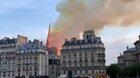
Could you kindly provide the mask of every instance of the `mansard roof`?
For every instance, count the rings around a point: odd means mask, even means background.
[[[19,49],[22,50],[37,49],[45,49],[45,46],[41,43],[43,42],[36,42],[38,43],[34,42],[29,41],[29,42],[19,46]]]
[[[116,58],[123,58],[124,56],[124,54],[121,55]]]
[[[73,40],[67,41],[67,39],[63,45],[64,46],[76,45],[80,45],[91,44],[97,44],[98,43],[103,44],[100,37],[96,37],[95,39],[89,39],[83,40],[85,39],[79,40]]]
[[[134,47],[130,47],[132,48],[129,48],[125,51],[123,52],[136,52],[136,48]]]
[[[138,40],[134,43],[135,45],[140,43],[140,40]]]
[[[140,44],[140,34],[139,36],[139,40],[137,40],[134,44],[134,45],[139,44]]]
[[[14,38],[12,39],[8,38],[4,38],[0,40],[0,44],[5,44],[16,43],[17,41],[18,40]]]

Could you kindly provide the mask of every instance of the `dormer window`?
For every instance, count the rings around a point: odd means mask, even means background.
[[[93,30],[89,30],[91,31],[85,31],[83,37],[83,39],[94,39],[95,35]]]
[[[75,44],[77,44],[77,41],[75,41]]]
[[[85,42],[86,44],[88,40],[85,40]]]

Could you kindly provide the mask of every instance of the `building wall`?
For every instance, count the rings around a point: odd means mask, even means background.
[[[45,47],[42,43],[43,42],[39,42],[36,40],[32,42],[27,42],[26,43],[27,39],[28,38],[20,36],[20,39],[19,39],[19,35],[18,38],[8,39],[10,38],[4,38],[0,40],[0,78],[13,78],[23,76],[25,76],[25,78],[29,78],[29,76],[48,76],[48,52]],[[20,40],[21,41],[17,41],[19,40]],[[19,42],[20,42],[20,46],[19,43]]]
[[[140,63],[140,51],[137,55],[136,53],[136,61],[139,65]]]
[[[118,57],[118,63],[120,67],[124,67],[125,63],[124,59],[124,55],[121,55],[121,57]]]
[[[56,53],[57,49],[56,51],[56,48],[49,48],[49,78],[58,78],[58,77],[60,74],[60,60]]]
[[[1,53],[0,56],[1,57],[0,60],[0,78],[14,78],[15,76],[15,72],[16,68],[14,67],[16,67],[15,58],[15,53],[10,54],[12,53]]]
[[[122,63],[123,65],[123,66],[127,66],[135,64],[140,64],[140,49],[139,51],[140,45],[140,37],[139,35],[139,40],[138,40],[134,43],[135,47],[129,48],[127,46],[127,50],[125,51],[124,52],[123,57],[121,54],[118,58],[118,63],[122,68]]]
[[[121,67],[123,63],[123,66],[127,66],[132,65],[137,63],[137,59],[136,54],[140,52],[134,51],[130,51],[129,49],[125,51],[123,55],[124,56],[118,57],[118,63]]]
[[[95,37],[94,32],[90,31],[86,31],[88,32],[85,32],[83,36],[84,36],[84,39],[82,40],[73,39],[69,41],[65,41],[65,42],[62,48],[61,55],[61,67],[62,71],[61,69],[61,74],[66,74],[70,71],[72,71],[72,72],[74,76],[81,75],[85,75],[94,76],[98,74],[102,74],[104,73],[105,75],[105,48],[103,43],[102,43],[100,38],[99,37]],[[86,37],[87,36],[89,37]]]
[[[45,72],[48,72],[46,69],[47,64],[45,63],[47,62],[45,56],[46,58],[46,55],[41,53],[32,53],[28,54],[20,53],[22,54],[18,54],[17,61],[18,65],[17,63],[17,71],[18,71],[16,76],[26,76],[24,77],[29,78],[29,76],[46,76],[49,74]]]
[[[15,76],[16,70],[15,72],[16,67],[15,69],[16,65],[15,59],[16,53],[16,39],[11,39],[4,37],[6,38],[1,39],[0,42],[0,78],[14,78]]]
[[[39,42],[36,40],[33,42],[29,42],[25,44],[20,46],[19,51],[17,54],[18,58],[17,56],[18,66],[17,71],[18,71],[16,76],[20,77],[22,76],[26,76],[24,77],[29,78],[31,76],[48,76],[48,68],[45,67],[48,67],[48,52],[43,44]]]

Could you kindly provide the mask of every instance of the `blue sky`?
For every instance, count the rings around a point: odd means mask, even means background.
[[[53,22],[54,21],[56,20],[59,15],[60,14],[56,12],[56,6],[59,1],[60,0],[0,0],[0,29],[1,27],[0,33],[0,37],[7,36],[14,37],[18,34],[19,34],[27,36],[32,39],[35,38],[39,39],[44,40],[44,37],[46,37],[49,21]]]

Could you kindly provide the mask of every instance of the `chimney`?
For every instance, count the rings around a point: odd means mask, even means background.
[[[34,43],[37,44],[39,44],[40,41],[36,39],[34,39]]]
[[[18,35],[18,45],[21,45],[27,43],[28,39],[28,38],[24,36]]]
[[[67,40],[68,39],[65,39],[65,43]]]
[[[129,48],[129,46],[127,46],[127,51]]]
[[[74,37],[70,39],[73,41],[75,41],[78,40]]]
[[[120,55],[121,57],[121,52]]]
[[[139,36],[139,41],[140,39],[140,34]]]

